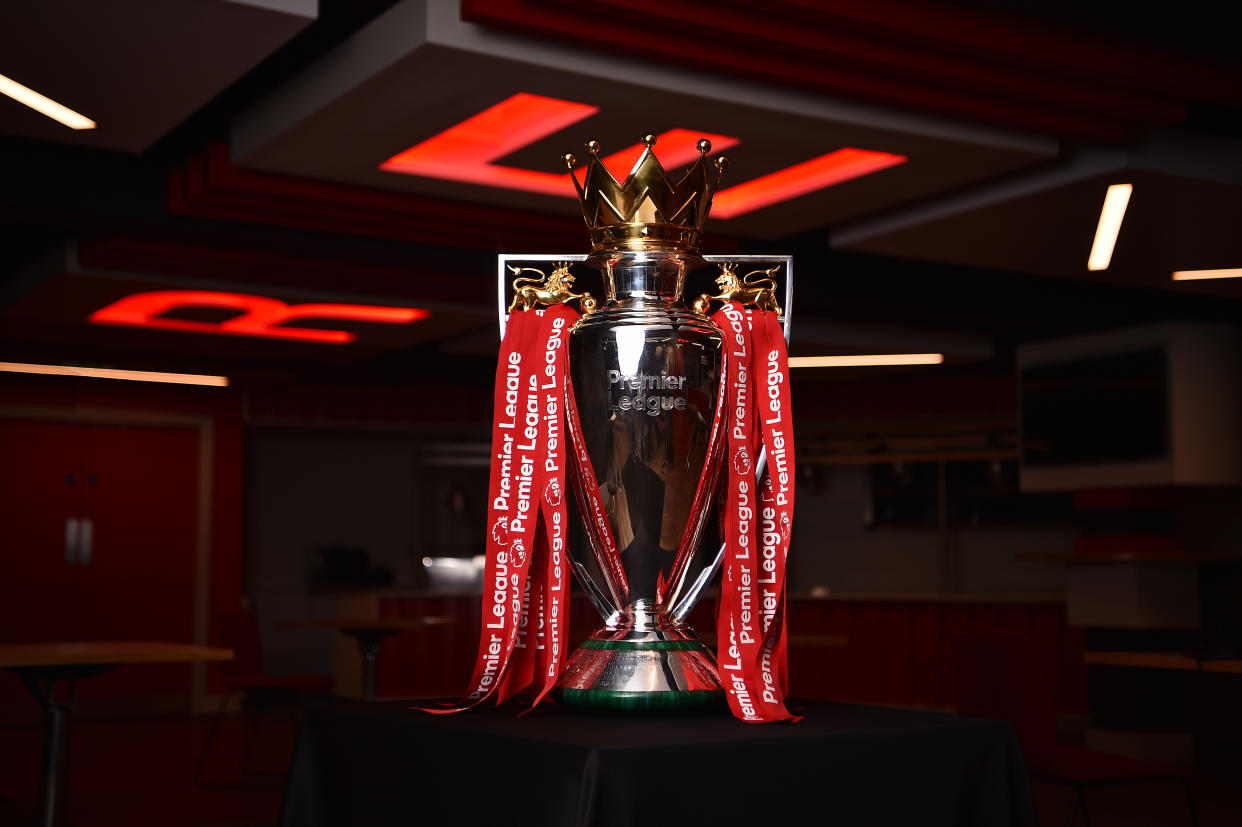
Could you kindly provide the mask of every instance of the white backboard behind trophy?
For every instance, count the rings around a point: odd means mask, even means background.
[[[782,309],[780,320],[787,345],[791,334],[793,271],[793,257],[788,255],[711,255],[702,257],[709,264],[687,275],[683,298],[688,308],[700,294],[715,295],[717,290],[714,280],[720,273],[722,264],[734,264],[739,276],[758,271],[765,271],[776,268],[770,277],[779,285],[775,292]],[[572,286],[575,293],[589,292],[602,307],[604,300],[603,276],[597,270],[585,264],[587,255],[500,253],[497,262],[497,301],[499,331],[502,338],[515,294],[512,284],[516,277],[512,268],[529,268],[550,275],[560,262],[566,262],[575,281]]]

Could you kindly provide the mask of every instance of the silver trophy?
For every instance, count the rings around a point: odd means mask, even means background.
[[[653,153],[654,136],[647,135],[641,159],[621,184],[599,162],[595,141],[583,183],[578,183],[572,155],[564,156],[579,191],[592,242],[591,255],[500,255],[499,302],[502,331],[508,311],[539,301],[578,299],[583,313],[570,334],[568,428],[573,445],[568,470],[590,549],[571,548],[568,554],[579,583],[605,621],[569,658],[557,684],[557,695],[566,705],[611,710],[687,710],[725,704],[715,658],[685,620],[720,566],[722,549],[717,542],[703,542],[702,534],[714,503],[725,435],[716,424],[721,395],[722,335],[706,314],[712,301],[735,300],[770,308],[783,296],[786,338],[791,277],[789,256],[699,256],[699,235],[726,160],[707,161],[711,143],[699,141],[700,158],[679,183],[673,184]],[[719,293],[700,295],[689,308],[682,300],[688,285],[713,283]],[[582,269],[582,282],[602,280],[602,300],[572,291]]]

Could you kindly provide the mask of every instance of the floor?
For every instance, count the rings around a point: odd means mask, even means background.
[[[210,718],[172,718],[76,722],[71,733],[67,827],[270,827],[277,822],[280,810],[282,773],[290,757],[296,733],[292,721],[272,720],[261,727],[246,778],[240,775],[245,738],[240,718],[225,718],[200,783],[194,781],[195,769],[209,729]],[[1143,784],[1090,790],[1087,797],[1091,827],[1177,827],[1191,824],[1180,785],[1154,780]],[[25,827],[34,823],[42,732],[37,726],[0,728],[0,827]],[[1242,780],[1229,773],[1200,778],[1194,787],[1200,827],[1236,827],[1242,823]],[[1033,790],[1041,827],[1067,824],[1071,799],[1069,789],[1036,781]],[[1084,825],[1080,814],[1074,824]]]
[[[259,728],[247,774],[241,773],[245,739],[240,717],[224,718],[199,784],[194,779],[201,750],[207,738],[211,718],[174,717],[152,719],[74,722],[70,735],[65,824],[69,827],[264,827],[277,824],[284,778],[297,730],[291,721],[270,720]],[[25,827],[36,822],[42,731],[37,727],[0,728],[0,827]]]

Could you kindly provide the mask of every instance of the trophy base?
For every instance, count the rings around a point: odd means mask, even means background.
[[[711,652],[688,626],[666,623],[650,624],[651,616],[641,610],[622,614],[620,619],[641,618],[639,623],[614,621],[596,632],[571,654],[555,689],[556,697],[566,706],[597,711],[646,713],[661,712],[681,713],[721,708],[725,705],[725,694],[720,684],[716,662]]]

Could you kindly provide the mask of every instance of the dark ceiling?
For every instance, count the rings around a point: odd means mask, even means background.
[[[400,383],[417,364],[476,381],[490,374],[495,350],[495,274],[497,252],[586,252],[581,219],[569,198],[378,170],[379,162],[517,93],[596,105],[600,111],[495,159],[497,164],[556,173],[559,153],[591,137],[618,151],[646,133],[680,128],[736,136],[726,188],[843,146],[862,146],[908,158],[898,166],[708,224],[704,252],[792,253],[797,265],[794,353],[944,351],[948,370],[1006,370],[1020,342],[1157,320],[1242,320],[1242,281],[1172,282],[1172,269],[1242,267],[1242,235],[1233,229],[1242,182],[1242,63],[1225,27],[1191,4],[1053,4],[998,0],[946,3],[783,0],[768,3],[612,0],[586,5],[553,0],[291,0],[122,0],[102,6],[79,0],[11,5],[0,20],[0,71],[95,117],[99,129],[74,133],[0,96],[0,361],[52,362],[229,374],[241,386],[283,382]],[[357,332],[347,346],[87,324],[89,313],[121,296],[148,290],[229,290],[288,301],[427,306],[433,315],[410,325],[306,323]],[[1087,253],[1106,186],[1125,181],[1136,188],[1109,270],[1087,272]],[[221,322],[228,312],[200,311],[183,317]],[[52,40],[57,19],[79,21]]]

